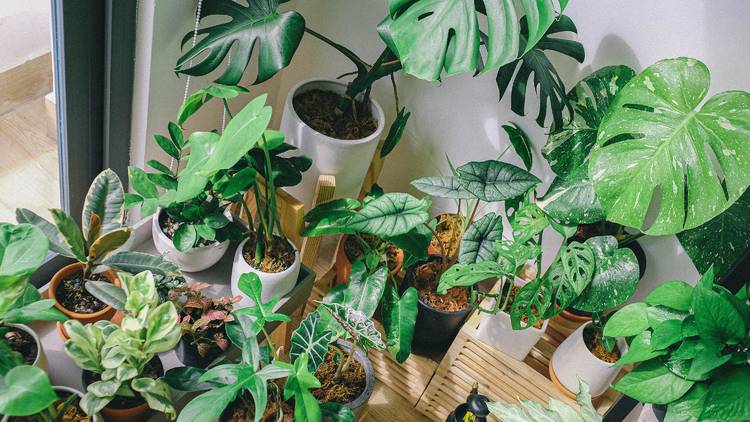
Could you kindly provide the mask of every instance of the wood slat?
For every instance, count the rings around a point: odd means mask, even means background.
[[[315,206],[327,202],[332,199],[335,191],[336,183],[335,176],[329,175],[322,175],[318,178],[312,203]],[[301,254],[302,263],[311,268],[313,267],[318,258],[318,254],[322,241],[322,237],[307,237],[302,242]]]

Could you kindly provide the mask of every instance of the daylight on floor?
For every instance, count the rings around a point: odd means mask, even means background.
[[[750,421],[750,67],[747,0],[597,0],[4,0],[0,5],[0,369],[0,422],[413,422],[626,422]]]

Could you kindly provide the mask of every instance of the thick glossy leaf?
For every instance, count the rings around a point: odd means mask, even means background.
[[[320,318],[319,311],[315,311],[308,314],[297,329],[292,333],[291,342],[290,359],[294,362],[301,354],[306,354],[308,358],[308,366],[310,371],[314,372],[324,361],[333,334],[319,324]]]
[[[596,268],[589,287],[578,297],[574,304],[574,308],[587,312],[602,312],[622,304],[635,292],[639,279],[639,271],[638,262],[632,250],[625,248],[618,248],[618,241],[612,236],[600,236],[588,239],[585,243],[591,246],[595,256]]]
[[[355,310],[349,306],[343,305],[336,303],[321,303],[322,306],[344,330],[350,336],[366,351],[372,348],[381,350],[386,347],[372,320],[368,318],[361,312]]]
[[[208,182],[208,176],[203,170],[210,157],[214,155],[218,145],[220,137],[218,134],[211,132],[193,132],[189,137],[189,141],[191,152],[187,165],[180,173],[178,177],[178,186],[175,197],[169,202],[183,202],[194,198],[202,192]],[[166,199],[161,199],[166,202]]]
[[[527,171],[507,163],[493,160],[479,162],[470,162],[457,169],[461,186],[481,200],[488,202],[495,202],[517,197],[523,194],[541,182],[538,178]]]
[[[555,178],[544,196],[536,202],[546,215],[565,225],[589,224],[603,221],[606,217],[595,194],[593,184],[589,178],[586,167],[582,166],[574,170],[565,177],[559,176]]]
[[[176,66],[177,72],[198,76],[206,75],[216,69],[229,54],[227,68],[215,82],[231,86],[239,83],[248,64],[254,48],[258,47],[258,72],[255,84],[265,81],[289,64],[304,34],[305,24],[304,18],[295,11],[277,12],[278,0],[268,0],[260,2],[248,1],[248,6],[229,0],[213,0],[203,5],[201,18],[212,16],[229,16],[229,21],[200,29],[198,35],[206,35],[197,44],[178,59]],[[194,36],[192,31],[183,38],[183,45]]]
[[[169,369],[161,379],[174,389],[182,391],[203,391],[215,388],[222,387],[224,384],[217,380],[213,380],[202,382],[198,381],[201,376],[206,372],[206,369],[182,366]]]
[[[651,66],[630,81],[620,93],[600,126],[597,142],[598,148],[592,152],[589,169],[597,195],[610,221],[641,229],[651,235],[671,234],[700,226],[729,208],[750,185],[750,172],[746,171],[750,158],[750,93],[739,91],[726,92],[715,95],[698,108],[706,96],[710,81],[709,71],[702,62],[685,57],[661,61]],[[650,227],[644,227],[647,212],[652,202],[658,199],[658,214]],[[620,140],[625,136],[633,139]]]
[[[699,420],[701,413],[705,407],[705,402],[708,389],[707,385],[703,383],[698,383],[693,386],[688,393],[676,401],[669,404],[665,415],[664,422],[693,422]]]
[[[750,189],[748,189],[735,203],[726,210],[703,225],[677,234],[678,239],[695,266],[700,273],[707,271],[710,266],[714,266],[717,277],[723,277],[734,267],[750,248]]]
[[[501,99],[513,80],[511,91],[511,110],[519,115],[526,116],[525,107],[527,86],[529,78],[533,72],[533,86],[539,94],[539,109],[536,121],[541,126],[545,126],[547,108],[551,108],[553,119],[553,127],[560,127],[564,124],[563,116],[565,111],[572,115],[572,107],[568,104],[565,85],[544,51],[549,50],[558,52],[582,63],[585,57],[583,46],[578,42],[566,39],[554,38],[549,36],[565,32],[577,32],[575,25],[569,17],[561,15],[549,28],[534,48],[524,54],[519,60],[506,64],[498,70],[496,80]],[[521,21],[521,37],[523,42],[528,33],[528,26],[524,17]]]
[[[673,402],[681,397],[693,386],[694,382],[683,379],[672,373],[657,359],[652,359],[641,364],[625,376],[613,386],[615,389],[641,402],[659,404],[665,404]]]
[[[417,291],[413,286],[406,289],[400,299],[396,289],[390,282],[386,287],[383,303],[382,319],[387,339],[387,348],[390,354],[395,358],[397,362],[402,363],[408,358],[411,352],[411,348],[418,309],[417,306],[418,295]]]
[[[262,284],[258,275],[251,272],[240,276],[238,286],[241,292],[249,297],[253,301],[254,305],[250,307],[235,310],[236,313],[242,313],[255,318],[252,327],[252,331],[256,333],[260,332],[263,327],[267,322],[276,321],[288,322],[292,319],[286,315],[274,312],[274,308],[281,298],[277,296],[265,303],[262,302]]]
[[[82,262],[86,262],[86,249],[85,244],[81,230],[74,220],[62,210],[58,209],[50,209],[50,213],[52,214],[53,220],[69,250],[73,252],[73,257]]]
[[[292,372],[287,379],[284,388],[284,399],[288,400],[294,397],[295,409],[295,421],[318,421],[322,420],[321,410],[317,400],[310,390],[321,387],[321,383],[309,369],[307,354],[302,354],[295,360]]]
[[[385,265],[380,265],[371,274],[362,258],[353,263],[348,283],[346,304],[359,311],[369,318],[373,316],[383,294],[389,271]]]
[[[388,193],[367,203],[347,222],[350,229],[383,237],[394,236],[406,233],[418,225],[426,223],[430,218],[428,211],[431,205],[431,200],[427,197],[420,200],[404,193]]]
[[[619,65],[601,68],[582,79],[566,96],[574,111],[573,119],[558,130],[551,133],[542,151],[550,166],[557,175],[566,178],[573,172],[587,164],[591,150],[596,143],[598,128],[610,105],[621,89],[635,76],[635,72],[627,66]]]
[[[90,280],[85,283],[86,290],[99,300],[119,310],[124,310],[127,297],[124,290],[106,281]]]
[[[128,240],[131,234],[131,229],[127,228],[122,228],[111,231],[96,239],[89,247],[89,258],[95,261],[97,261],[101,259],[111,252],[123,246]]]
[[[36,321],[56,321],[63,322],[68,319],[64,314],[54,307],[54,300],[49,299],[45,300],[39,300],[20,307],[16,307],[7,312],[3,317],[3,321],[10,323],[18,323],[22,324],[29,323]]]
[[[729,299],[710,289],[699,285],[694,290],[692,297],[692,310],[695,316],[695,322],[701,337],[702,338],[721,344],[725,344],[730,340],[740,340],[746,336],[747,329],[742,318]]]
[[[124,193],[122,184],[116,173],[110,169],[105,169],[93,181],[88,191],[84,202],[82,218],[83,228],[83,232],[88,232],[88,224],[91,219],[91,214],[95,214],[101,218],[101,233],[104,234],[117,229],[123,226],[124,218],[124,205],[123,201]]]
[[[628,337],[635,336],[649,328],[649,324],[646,311],[647,305],[643,303],[634,303],[625,306],[612,315],[608,320],[604,328],[603,335],[610,337],[619,337],[617,336]]]
[[[691,303],[693,291],[693,287],[684,281],[678,281],[676,280],[663,283],[658,286],[645,298],[645,302],[650,305],[662,305],[680,311],[689,311],[691,307]]]
[[[4,287],[6,280],[28,277],[44,262],[47,255],[49,243],[42,230],[30,224],[21,224],[15,225],[7,223],[0,223],[0,288]]]
[[[229,385],[211,390],[204,393],[191,400],[180,412],[178,416],[178,422],[212,422],[217,420],[226,407],[234,400],[241,389],[241,385],[236,384]]]
[[[0,414],[7,416],[24,416],[33,415],[52,405],[58,398],[52,387],[49,379],[43,370],[34,366],[22,365],[11,369],[5,376],[0,386]]]
[[[389,1],[390,14],[377,26],[380,36],[401,61],[405,73],[426,80],[439,80],[444,68],[447,75],[495,69],[514,60],[535,45],[553,22],[557,13],[561,13],[568,1],[540,1],[524,0],[520,3],[530,23],[530,30],[527,34],[527,38],[521,39],[517,13],[513,0],[485,0],[478,2],[471,0],[442,1],[438,0],[419,0],[414,2]],[[487,37],[483,38],[479,23],[479,12],[487,17]],[[487,54],[480,59],[484,66],[479,66],[480,47],[483,43]]]
[[[178,228],[175,232],[173,236],[173,243],[178,251],[184,252],[189,250],[194,247],[198,239],[198,234],[196,229],[194,225],[183,223]]]
[[[102,263],[103,264],[118,271],[124,271],[133,274],[137,274],[147,270],[151,271],[153,274],[174,277],[180,277],[181,273],[178,267],[173,263],[167,260],[163,256],[134,251],[122,251],[110,255],[105,258]]]
[[[144,377],[134,379],[131,384],[132,389],[139,393],[146,401],[149,407],[154,410],[165,414],[172,421],[176,416],[176,411],[172,403],[171,393],[168,386],[162,380]]]
[[[496,261],[498,254],[496,246],[496,242],[502,239],[503,225],[502,217],[496,214],[491,212],[474,222],[467,228],[462,237],[460,243],[458,261],[463,264],[468,264],[486,261]]]
[[[424,193],[434,197],[458,199],[471,199],[475,197],[468,191],[463,188],[457,176],[428,176],[411,181],[412,186]]]
[[[531,169],[533,162],[533,158],[531,146],[531,142],[525,132],[514,123],[509,123],[509,124],[501,126],[505,131],[516,153],[522,160],[527,171]]]
[[[61,234],[57,227],[45,219],[41,217],[32,211],[24,208],[16,209],[16,219],[19,224],[32,224],[41,230],[47,238],[49,242],[49,251],[68,257],[73,257],[75,256],[63,239]]]
[[[750,419],[750,395],[747,393],[750,388],[750,367],[747,365],[742,365],[724,373],[723,376],[714,381],[709,388],[705,402],[705,407],[701,415],[701,420],[710,420],[737,421]]]
[[[398,112],[396,117],[389,130],[380,152],[380,157],[383,158],[390,154],[400,141],[411,113],[407,111],[405,107],[402,107]]]
[[[143,170],[137,167],[131,166],[128,169],[128,174],[130,185],[142,198],[158,198],[159,195],[157,187],[148,177],[148,174]]]
[[[144,353],[158,353],[165,352],[174,348],[180,340],[181,330],[178,322],[178,316],[174,304],[170,302],[165,302],[158,306],[149,313],[147,323],[147,328],[145,340],[143,347]]]
[[[653,333],[649,330],[645,330],[638,334],[630,341],[628,350],[616,363],[617,366],[622,366],[645,361],[664,355],[668,353],[666,350],[656,350],[653,346]]]
[[[494,261],[482,261],[477,263],[465,264],[455,264],[442,274],[437,289],[438,294],[445,295],[450,288],[462,286],[467,287],[472,286],[480,282],[485,280],[498,278],[504,276],[513,276],[512,269]]]

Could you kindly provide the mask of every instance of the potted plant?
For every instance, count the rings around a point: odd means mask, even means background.
[[[84,413],[80,406],[83,394],[76,390],[63,386],[52,386],[46,373],[41,368],[25,365],[21,365],[12,369],[1,378],[0,389],[0,414],[4,415],[1,422],[28,421],[51,422],[100,422],[101,418],[97,415],[89,416]]]
[[[38,366],[43,369],[48,368],[41,341],[32,329],[23,324],[39,320],[54,321],[63,321],[68,318],[54,307],[54,300],[42,300],[37,290],[27,282],[29,277],[45,259],[48,251],[48,242],[42,231],[32,225],[26,224],[13,225],[6,223],[0,223],[0,303],[0,375],[4,374],[14,367],[22,364]]]
[[[182,273],[176,265],[161,255],[155,255],[138,251],[120,251],[110,255],[102,261],[102,264],[118,272],[124,272],[134,275],[147,270],[152,273],[155,283],[160,304],[170,300],[170,292],[175,289],[181,289],[186,285],[186,281]],[[98,282],[94,282],[89,286],[89,290],[103,301],[107,301],[111,294],[111,288],[105,284]],[[99,292],[101,288],[110,290]],[[115,291],[115,295],[122,296],[124,292],[118,295]]]
[[[149,408],[162,412],[172,419],[176,416],[169,389],[160,378],[164,373],[164,368],[157,354],[173,349],[180,339],[180,328],[174,303],[168,302],[159,304],[154,279],[148,270],[133,276],[119,273],[125,293],[125,302],[121,305],[125,312],[121,327],[103,320],[83,325],[78,320],[68,320],[64,325],[70,339],[65,342],[64,349],[69,358],[83,370],[82,379],[86,392],[80,403],[82,409],[90,416],[100,411],[108,419],[127,421],[139,421],[144,419]]]
[[[16,209],[17,222],[34,224],[42,230],[48,238],[51,251],[78,261],[64,267],[54,274],[50,282],[49,295],[55,302],[55,307],[69,317],[85,323],[114,318],[116,310],[91,294],[87,287],[90,280],[101,280],[119,286],[120,282],[113,270],[98,271],[100,263],[109,254],[126,244],[131,234],[130,228],[124,226],[123,189],[120,180],[112,170],[106,169],[95,178],[87,193],[83,209],[81,229],[72,218],[61,209],[51,209],[54,225],[28,209]]]
[[[740,421],[750,419],[747,390],[750,373],[748,362],[750,315],[750,284],[745,283],[735,295],[714,282],[715,272],[710,267],[694,287],[682,281],[668,281],[658,286],[641,302],[629,304],[615,313],[604,326],[604,335],[628,338],[629,350],[614,365],[619,366],[634,364],[638,365],[614,385],[615,389],[639,401],[666,408],[666,421],[685,420],[707,420]]]
[[[575,408],[567,404],[555,399],[550,399],[546,409],[534,401],[518,399],[523,406],[522,407],[512,403],[496,402],[491,402],[487,403],[487,407],[490,413],[499,419],[503,422],[526,422],[530,420],[539,420],[543,418],[551,420],[555,420],[575,422],[602,422],[602,417],[593,406],[592,399],[588,386],[585,382],[579,380],[579,388],[575,398],[577,403],[580,408]]]
[[[224,297],[215,299],[204,296],[201,291],[209,285],[205,283],[193,283],[192,285],[175,288],[170,293],[170,298],[177,308],[182,335],[176,349],[177,356],[184,365],[193,367],[204,368],[224,353],[230,347],[230,342],[226,334],[225,327],[226,323],[234,321],[231,315],[234,304],[240,301],[240,297]]]

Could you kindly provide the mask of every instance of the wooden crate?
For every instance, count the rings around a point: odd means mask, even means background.
[[[442,421],[455,407],[464,402],[474,382],[479,382],[479,392],[494,401],[517,403],[517,397],[533,400],[546,405],[551,397],[576,407],[577,403],[559,390],[549,379],[548,364],[555,349],[566,336],[555,330],[550,323],[545,333],[524,361],[519,361],[488,345],[479,340],[476,333],[483,314],[475,311],[464,325],[443,359],[426,390],[417,404],[417,409],[431,420]],[[621,394],[610,389],[602,395],[594,399],[594,404],[602,415]]]

